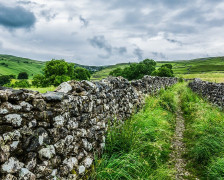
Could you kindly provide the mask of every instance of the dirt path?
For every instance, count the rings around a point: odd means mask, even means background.
[[[174,163],[176,172],[175,177],[176,180],[188,179],[192,179],[190,174],[186,169],[186,161],[183,157],[183,155],[185,151],[185,146],[183,142],[183,134],[185,130],[185,121],[183,117],[183,113],[180,107],[180,97],[178,102],[179,106],[176,108],[178,108],[176,112],[176,124],[175,133],[172,142],[172,147],[173,151],[171,155],[171,159]]]

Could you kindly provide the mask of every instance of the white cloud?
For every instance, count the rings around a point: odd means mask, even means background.
[[[130,62],[139,60],[139,58],[153,58],[156,60],[166,60],[187,59],[208,56],[219,56],[223,55],[223,40],[224,14],[223,15],[224,3],[220,0],[185,0],[181,1],[177,0],[145,0],[141,1],[131,0],[124,1],[116,0],[107,1],[99,0],[94,1],[88,0],[78,0],[74,1],[68,0],[60,1],[62,0],[32,0],[28,1],[16,0],[6,1],[0,0],[0,3],[6,6],[14,7],[16,3],[23,8],[24,11],[31,12],[35,15],[36,21],[31,29],[18,29],[10,30],[3,26],[0,26],[0,41],[3,45],[0,52],[10,54],[27,57],[40,60],[49,60],[53,58],[63,58],[69,61],[90,65],[98,65],[113,64],[121,62]],[[89,41],[95,37],[103,37],[106,46],[99,48],[99,46],[91,44]]]

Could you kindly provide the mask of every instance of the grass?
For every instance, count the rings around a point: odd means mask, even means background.
[[[17,76],[20,72],[27,72],[29,76],[29,79],[32,79],[33,75],[42,73],[42,69],[44,66],[45,62],[38,61],[25,58],[17,57],[9,55],[0,55],[0,75],[8,75],[12,74]]]
[[[146,98],[146,103],[142,110],[136,114],[130,119],[124,122],[124,124],[116,123],[110,127],[107,135],[105,151],[102,157],[95,161],[94,171],[90,179],[108,179],[112,180],[117,179],[154,179],[158,180],[169,179],[174,179],[174,166],[169,164],[169,157],[171,150],[171,141],[174,131],[174,125],[175,117],[174,113],[176,106],[175,95],[172,88],[166,91],[161,91],[157,97],[151,97]]]
[[[159,68],[162,65],[167,63],[172,64],[173,68],[174,74],[179,77],[184,77],[198,78],[202,77],[204,81],[205,80],[216,82],[224,82],[224,57],[213,57],[209,58],[204,58],[191,60],[175,61],[171,61],[157,62],[157,67],[155,68]],[[118,67],[123,68],[124,68],[129,65],[127,64],[118,64],[116,65],[107,67],[102,70],[95,73],[93,75],[91,79],[94,80],[99,80],[107,77],[111,71]],[[206,77],[207,75],[211,78]],[[215,76],[214,78],[211,76]]]
[[[193,172],[198,174],[201,179],[224,179],[224,124],[224,114],[218,107],[214,107],[204,100],[195,94],[188,88],[182,87],[180,90],[181,93],[182,107],[186,120],[185,142],[188,150],[186,154],[186,158],[188,158],[191,163],[189,165],[189,169]]]
[[[57,88],[53,86],[50,87],[42,88],[30,87],[32,88],[24,88],[26,89],[34,91],[37,91],[41,93],[46,93],[48,91],[53,91]],[[21,88],[13,88],[16,89],[23,89]]]
[[[220,83],[224,82],[224,73],[219,73],[212,72],[208,73],[204,73],[190,74],[179,74],[176,76],[181,77],[188,79],[197,78],[203,79],[202,80],[211,82]]]

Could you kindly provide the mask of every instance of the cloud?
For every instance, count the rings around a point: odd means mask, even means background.
[[[83,27],[87,27],[89,25],[89,21],[81,16],[79,16],[79,19],[80,21],[83,25]]]
[[[36,20],[35,16],[34,15],[31,11],[27,10],[22,7],[19,6],[15,7],[9,7],[5,6],[2,4],[0,4],[0,25],[1,25],[8,28],[29,28],[33,26],[35,24]]]
[[[108,43],[103,35],[99,36],[94,36],[93,38],[89,39],[90,44],[94,47],[97,48],[105,50],[107,53],[111,53],[112,49],[111,45]]]
[[[58,14],[57,13],[53,13],[51,9],[47,9],[49,10],[42,10],[41,13],[42,16],[45,17],[46,20],[49,21],[53,20]]]
[[[159,52],[152,52],[152,56],[153,54],[154,58],[158,58],[160,60],[165,60],[166,58],[166,57],[163,53]]]
[[[125,47],[114,47],[110,44],[107,41],[103,35],[99,36],[94,36],[93,38],[89,39],[90,44],[94,47],[100,49],[104,50],[107,54],[105,55],[98,55],[98,57],[103,58],[109,58],[111,55],[116,54],[123,55],[127,52],[127,48]]]
[[[134,52],[135,57],[136,55],[138,60],[143,60],[143,50],[139,48],[135,48],[133,54]]]

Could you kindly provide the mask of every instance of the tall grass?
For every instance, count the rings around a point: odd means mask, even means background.
[[[140,112],[136,114],[130,119],[126,120],[124,124],[116,124],[110,127],[107,135],[105,151],[100,159],[95,161],[94,171],[90,179],[112,179],[110,180],[119,179],[155,179],[159,180],[170,179],[174,179],[174,166],[169,164],[169,155],[171,151],[171,141],[174,131],[175,117],[174,113],[176,106],[175,95],[172,88],[168,90],[160,92],[157,97],[150,97],[146,98],[146,103],[144,107]]]
[[[197,171],[199,176],[203,179],[224,179],[224,113],[218,108],[211,105],[207,102],[195,94],[188,88],[182,87],[180,90],[181,94],[182,106],[185,116],[186,120],[186,126],[185,139],[188,151],[186,157],[192,162],[190,168],[195,171]]]

